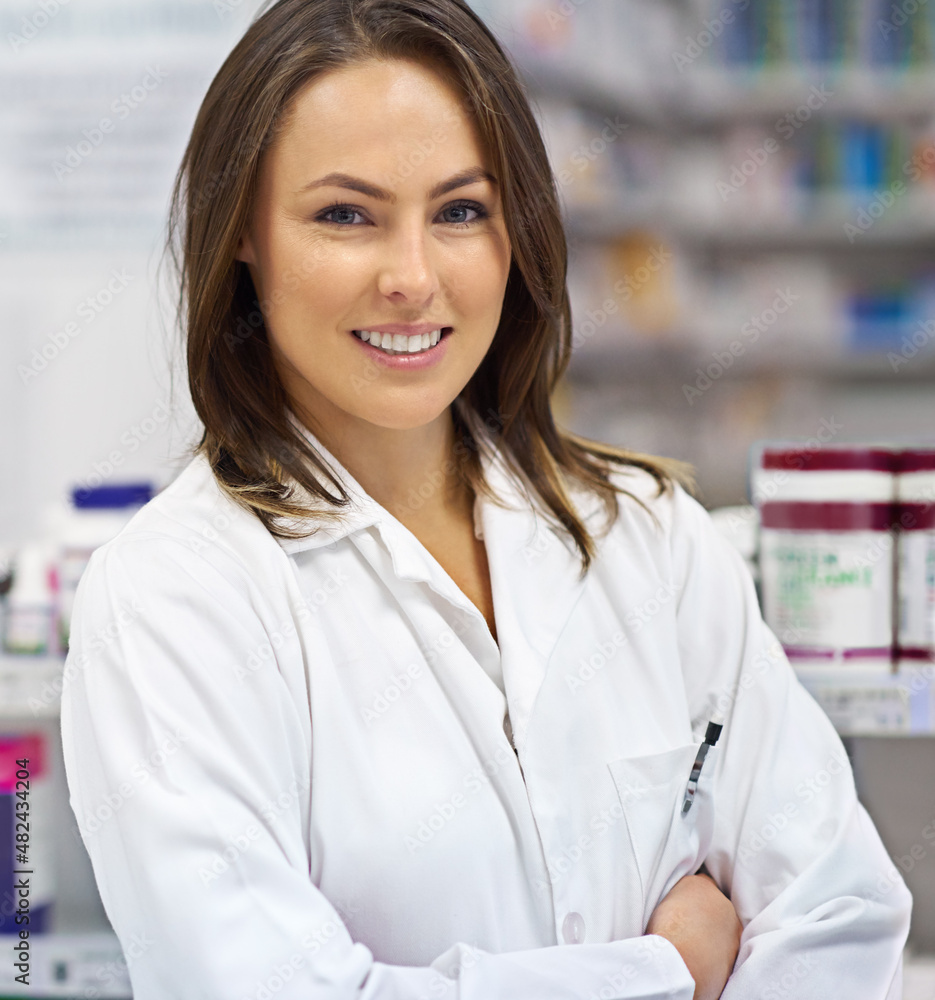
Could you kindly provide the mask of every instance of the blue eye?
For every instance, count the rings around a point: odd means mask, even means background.
[[[328,216],[342,214],[353,217],[361,214],[354,207],[346,204],[337,203],[327,207],[317,216],[317,220],[326,222],[340,226],[345,226],[353,223],[349,219],[339,220],[328,218]]]
[[[471,224],[487,217],[487,213],[483,206],[475,202],[467,201],[459,201],[446,206],[442,213],[451,211],[460,212],[475,212],[475,218],[471,219],[465,219],[451,220],[451,224],[460,228],[465,227]]]
[[[471,201],[463,200],[446,205],[440,214],[443,216],[447,213],[458,213],[460,217],[445,219],[446,224],[457,228],[466,228],[489,216],[486,210],[481,204]],[[335,203],[326,207],[315,217],[316,221],[343,228],[361,224],[354,221],[355,216],[363,219],[362,213],[356,207],[343,203]],[[465,217],[462,213],[474,213],[474,218]]]

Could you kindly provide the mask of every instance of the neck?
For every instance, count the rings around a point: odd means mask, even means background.
[[[362,420],[344,419],[324,424],[297,406],[295,412],[300,421],[311,430],[371,497],[404,524],[416,518],[421,519],[470,514],[473,497],[457,473],[454,455],[455,432],[450,407],[427,425],[406,429],[385,428]]]

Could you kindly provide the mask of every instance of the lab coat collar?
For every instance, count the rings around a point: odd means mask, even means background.
[[[491,643],[491,654],[501,658],[515,746],[522,756],[536,699],[545,677],[552,652],[584,590],[586,581],[580,579],[580,562],[577,550],[565,532],[554,528],[541,500],[523,486],[488,433],[478,440],[481,464],[486,480],[499,502],[494,502],[479,492],[474,505],[475,536],[485,540],[497,625],[499,649]],[[400,579],[423,581],[463,610],[478,616],[479,611],[440,568],[404,525],[366,493],[346,469],[313,433],[296,421],[296,425],[345,486],[353,502],[338,521],[320,528],[314,534],[295,539],[277,539],[285,551],[291,554],[314,549],[375,525],[389,550],[395,575]],[[600,504],[590,492],[573,488],[568,490],[580,516],[593,532]]]
[[[556,528],[538,496],[526,489],[490,436],[484,434],[478,441],[481,466],[497,502],[479,493],[474,506],[474,535],[485,540],[505,679],[510,695],[514,738],[521,749],[535,700],[552,651],[584,589],[585,582],[579,579],[581,566],[578,552],[567,533]],[[288,554],[311,550],[375,525],[391,554],[394,572],[399,579],[425,581],[454,604],[477,615],[478,611],[414,539],[410,531],[370,496],[314,434],[296,421],[298,428],[336,474],[352,498],[352,504],[339,519],[302,538],[278,540]],[[593,519],[600,506],[593,495],[579,489],[570,489],[571,498],[591,531],[596,529]]]
[[[346,536],[371,526],[383,527],[390,525],[391,532],[402,526],[398,519],[373,499],[319,438],[290,412],[289,417],[294,426],[312,446],[343,485],[351,500],[349,506],[339,511],[339,518],[323,519],[313,532],[297,538],[276,538],[280,545],[289,555],[326,546]],[[481,435],[478,441],[480,459],[485,478],[497,496],[514,511],[529,513],[531,501],[508,467],[501,453],[489,436]],[[475,535],[479,538],[485,537],[486,510],[491,504],[486,497],[478,496],[474,509]],[[306,530],[311,526],[308,519],[284,519],[283,524],[292,529]],[[315,502],[301,491],[305,501],[314,508]],[[326,482],[326,487],[333,491],[333,486]]]
[[[372,499],[337,458],[327,449],[316,435],[301,423],[290,410],[287,415],[294,428],[307,440],[344,488],[351,501],[346,508],[325,508],[338,511],[340,516],[324,518],[312,533],[293,538],[277,537],[277,541],[288,555],[327,546],[352,533],[379,522],[382,515],[390,516],[376,501]],[[282,524],[291,530],[307,531],[312,525],[309,518],[283,519]],[[296,490],[303,503],[314,509],[316,503],[306,491],[296,486]],[[326,480],[324,487],[333,493],[334,486]]]

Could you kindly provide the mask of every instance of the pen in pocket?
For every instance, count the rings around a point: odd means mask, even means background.
[[[708,723],[704,739],[697,752],[692,768],[684,796],[681,813],[685,815],[692,806],[702,768],[708,752],[718,741],[723,725],[721,715],[716,715]]]

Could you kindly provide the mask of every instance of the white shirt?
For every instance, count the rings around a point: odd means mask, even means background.
[[[62,737],[70,798],[109,918],[124,948],[136,1000],[533,1000],[692,997],[694,983],[674,946],[643,930],[656,904],[681,876],[705,867],[731,898],[744,926],[741,950],[723,999],[897,1000],[912,899],[855,792],[844,748],[826,717],[799,683],[760,614],[749,573],[697,502],[680,489],[658,499],[650,476],[635,469],[613,475],[646,502],[653,516],[629,498],[584,582],[575,550],[523,497],[499,454],[482,453],[486,476],[509,510],[478,497],[474,528],[487,547],[499,648],[479,611],[410,531],[368,496],[313,434],[308,436],[356,498],[342,525],[297,541],[280,541],[220,491],[205,460],[198,457],[111,542],[96,552],[79,587],[62,700]],[[708,720],[719,710],[726,717],[722,735],[705,762],[692,808],[681,814],[686,784]],[[604,523],[596,499],[576,491],[574,499],[594,532]]]

